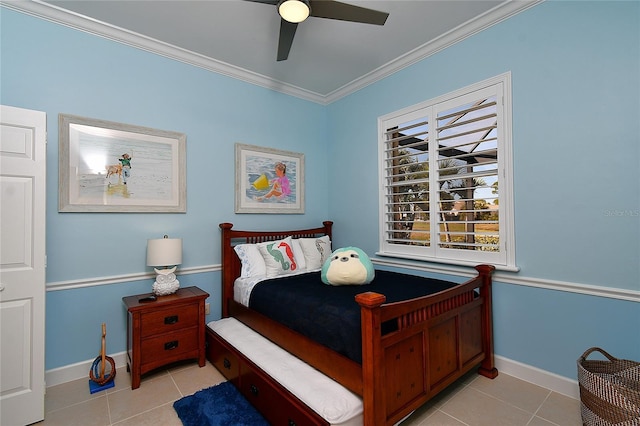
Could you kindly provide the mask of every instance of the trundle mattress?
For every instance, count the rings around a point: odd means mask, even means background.
[[[225,318],[220,320],[210,322],[207,326],[224,339],[305,404],[332,425],[347,426],[363,425],[363,405],[361,399],[341,385],[249,328],[234,318]]]

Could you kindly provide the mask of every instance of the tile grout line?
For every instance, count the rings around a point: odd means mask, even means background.
[[[175,401],[172,401],[165,403],[149,409],[140,412],[126,418],[122,419],[115,423],[110,423],[110,425],[108,426],[115,426],[136,417],[150,412],[169,404],[171,404]]]
[[[527,414],[531,414],[532,416],[536,416],[535,415],[542,405],[542,404],[532,413],[525,409],[517,406],[510,402],[502,399],[494,395],[488,393],[480,389],[473,387],[472,389],[488,397],[505,404],[511,407],[523,412]],[[543,402],[547,400],[548,396],[547,394],[547,396]]]
[[[69,404],[51,411],[46,411],[45,409],[45,415],[54,413],[73,407],[90,402],[90,401],[100,399],[98,398],[106,397],[106,394],[102,395],[100,395],[81,401]]]
[[[466,384],[464,380],[460,383],[461,387],[457,388],[450,394],[445,397],[440,401],[433,405],[434,411],[422,420],[417,426],[428,425],[427,421],[437,413],[440,413],[457,421],[461,423],[466,426],[470,426],[467,423],[457,418],[443,410],[443,408],[447,403],[451,401],[464,390],[471,388],[471,384],[478,378],[476,377],[467,382]]]
[[[533,414],[535,415],[533,416],[537,416],[537,414],[541,409],[544,405],[549,399],[552,393],[552,391],[549,391],[546,396],[542,402],[538,407]]]
[[[112,421],[111,410],[109,400],[109,393],[106,393],[107,410],[109,425],[112,425]]]
[[[175,380],[171,371],[169,369],[168,371],[169,375],[172,381],[178,392],[181,396],[181,398],[185,396],[180,389],[180,388],[175,381]]]
[[[438,411],[447,416],[457,421],[466,426],[470,426],[469,424],[458,418],[450,414],[438,409],[437,411]]]
[[[537,417],[542,419],[551,424],[558,426],[559,425],[555,422],[550,420],[544,417],[538,416],[538,413],[549,399],[553,393],[553,391],[549,390],[548,394],[533,414],[533,415],[528,424],[529,424]]]

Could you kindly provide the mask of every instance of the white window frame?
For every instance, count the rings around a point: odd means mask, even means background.
[[[376,255],[424,261],[470,266],[485,263],[493,264],[497,269],[516,271],[514,221],[513,198],[512,121],[511,72],[500,75],[378,118],[378,150],[380,191],[379,198],[379,250]],[[424,246],[395,243],[388,241],[389,227],[388,195],[386,191],[387,173],[388,169],[385,150],[387,146],[387,130],[422,117],[429,117],[430,123],[437,115],[437,111],[443,109],[447,106],[462,105],[467,96],[477,96],[483,92],[495,94],[497,103],[497,138],[499,197],[498,215],[499,219],[499,249],[495,251],[487,251],[441,248],[435,243]],[[437,206],[438,194],[437,173],[429,173],[430,187],[430,242],[438,241]],[[437,167],[436,144],[430,144],[429,163],[435,165],[429,169],[434,171]]]

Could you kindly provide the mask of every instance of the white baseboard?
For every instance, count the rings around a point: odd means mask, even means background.
[[[498,371],[576,399],[579,399],[579,395],[578,382],[562,376],[531,366],[499,356],[495,356],[495,363]],[[75,380],[89,377],[89,371],[93,363],[94,359],[46,371],[45,376],[46,382],[46,386],[49,387]],[[114,360],[117,368],[126,366],[126,351],[119,353],[110,355]]]
[[[547,371],[506,358],[496,355],[494,358],[496,367],[500,373],[503,373],[551,390],[569,397],[576,399],[580,399],[579,393],[579,389],[577,380],[573,380]]]
[[[68,382],[84,378],[89,379],[89,372],[94,361],[94,359],[89,360],[45,371],[45,376],[46,386],[49,387]],[[120,353],[109,355],[114,360],[117,369],[126,365],[126,350]]]

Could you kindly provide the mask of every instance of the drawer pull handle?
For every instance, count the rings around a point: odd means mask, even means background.
[[[223,362],[224,368],[229,369],[231,369],[231,362],[226,358],[224,358]]]
[[[290,419],[288,421],[288,426],[296,426],[296,425],[295,421],[294,421]]]
[[[257,386],[252,384],[250,387],[250,390],[253,395],[256,396],[258,395],[259,391]]]
[[[164,324],[166,325],[170,325],[178,323],[179,319],[178,315],[174,315],[172,316],[168,316],[164,318]]]
[[[176,340],[174,341],[168,342],[164,344],[164,349],[167,350],[172,350],[177,348],[179,344],[180,343]]]

